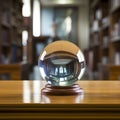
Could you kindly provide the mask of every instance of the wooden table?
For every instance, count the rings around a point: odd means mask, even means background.
[[[61,96],[55,96],[41,95],[41,89],[47,84],[43,81],[34,80],[36,81],[0,81],[0,118],[3,119],[8,119],[6,118],[13,119],[17,119],[15,118],[24,119],[22,118],[31,120],[40,118],[45,119],[60,119],[64,118],[69,119],[79,119],[77,118],[86,119],[94,119],[98,118],[100,119],[105,118],[110,120],[113,119],[119,119],[120,117],[120,81],[79,81],[78,83],[84,90],[84,94],[82,95]]]

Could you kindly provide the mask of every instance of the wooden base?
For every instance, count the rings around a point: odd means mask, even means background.
[[[61,86],[63,87],[59,86],[52,86],[49,84],[48,83],[45,87],[45,89],[44,87],[41,91],[42,94],[49,95],[56,95],[60,96],[69,95],[74,95],[83,94],[84,93],[82,88],[79,88],[81,87],[77,84],[75,84],[71,86],[63,86],[65,87]]]

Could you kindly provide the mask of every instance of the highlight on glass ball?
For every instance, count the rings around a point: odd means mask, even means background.
[[[38,60],[38,65],[42,78],[46,80],[51,86],[71,86],[77,81],[81,79],[84,73],[85,69],[85,61],[84,56],[79,47],[73,43],[65,40],[59,40],[61,41],[56,41],[51,43],[45,47],[43,51],[41,53]]]

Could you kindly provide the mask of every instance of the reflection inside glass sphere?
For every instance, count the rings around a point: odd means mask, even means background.
[[[39,65],[40,72],[42,77],[48,81],[48,83],[54,86],[69,86],[73,84],[79,79],[81,78],[84,72],[85,64],[84,56],[83,55],[79,49],[77,53],[78,54],[73,54],[73,53],[66,50],[63,51],[58,49],[60,51],[56,51],[56,50],[49,54],[48,55],[47,50],[44,50],[41,55],[39,59],[38,65]]]

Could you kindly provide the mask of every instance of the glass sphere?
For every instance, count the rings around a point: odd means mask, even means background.
[[[65,41],[66,40],[61,40],[59,41],[53,42],[45,47],[44,49],[40,55],[38,60],[38,64],[41,76],[50,84],[53,86],[70,86],[72,85],[83,76],[85,69],[85,61],[84,56],[80,49],[76,45],[71,42]]]

